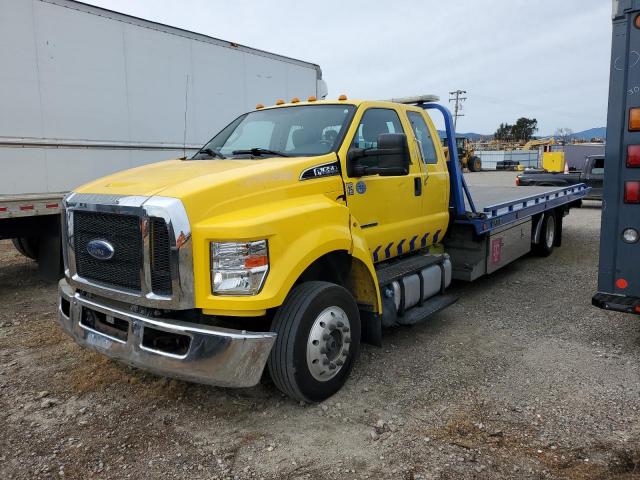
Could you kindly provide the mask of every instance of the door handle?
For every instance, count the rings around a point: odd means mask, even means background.
[[[414,177],[414,195],[416,196],[420,196],[422,193],[422,181],[420,177]]]

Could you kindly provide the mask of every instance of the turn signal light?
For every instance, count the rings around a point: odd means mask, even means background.
[[[628,127],[629,131],[640,131],[640,108],[636,107],[637,108],[631,108],[629,111],[629,123]]]
[[[629,145],[627,151],[627,155],[626,166],[630,168],[640,168],[640,145]]]
[[[631,181],[629,182],[625,182],[624,195],[624,203],[636,204],[640,203],[640,181]]]

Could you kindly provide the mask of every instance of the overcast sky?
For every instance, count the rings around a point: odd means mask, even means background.
[[[313,2],[286,0],[257,1],[189,0],[87,0],[88,3],[230,41],[319,64],[329,88],[329,98],[344,93],[353,98],[379,99],[425,93],[438,94],[446,104],[449,90],[466,89],[469,95],[457,127],[460,132],[493,133],[500,122],[514,122],[519,116],[536,117],[539,123],[539,135],[553,134],[561,126],[577,131],[605,125],[611,38],[611,0],[468,0],[448,1],[436,0],[380,2],[369,0],[328,0]]]

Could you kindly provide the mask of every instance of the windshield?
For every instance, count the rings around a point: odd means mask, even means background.
[[[316,104],[254,111],[241,116],[216,135],[194,158],[198,159],[203,158],[245,156],[317,156],[336,150],[355,108],[351,105],[330,105]]]

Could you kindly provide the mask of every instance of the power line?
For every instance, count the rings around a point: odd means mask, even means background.
[[[454,109],[454,130],[456,130],[458,117],[465,116],[463,113],[460,113],[462,109],[462,103],[468,98],[462,95],[466,95],[467,91],[461,90],[457,90],[449,92],[450,97],[448,102],[455,102]]]

